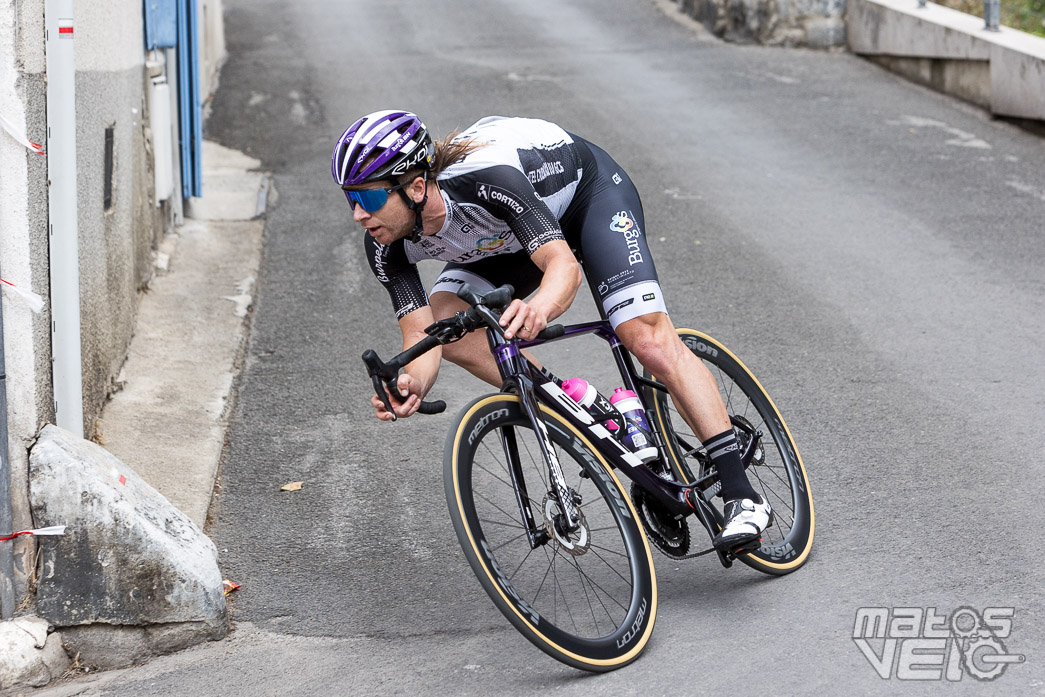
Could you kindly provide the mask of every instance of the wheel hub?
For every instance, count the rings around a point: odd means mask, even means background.
[[[574,556],[581,556],[588,552],[591,542],[590,532],[584,514],[580,507],[576,507],[578,528],[571,532],[563,530],[558,521],[563,518],[557,501],[552,498],[546,496],[543,501],[542,507],[545,529],[550,538],[556,541],[564,552]]]

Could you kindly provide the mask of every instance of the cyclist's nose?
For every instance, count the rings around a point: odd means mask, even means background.
[[[370,213],[364,210],[363,206],[357,203],[353,202],[352,204],[353,208],[353,217],[354,221],[358,222],[362,222],[370,217]]]

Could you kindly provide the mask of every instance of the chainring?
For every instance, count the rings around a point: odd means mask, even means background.
[[[631,497],[642,520],[647,535],[657,548],[670,557],[684,558],[690,548],[690,530],[685,517],[676,518],[673,514],[666,510],[649,494],[632,482]]]

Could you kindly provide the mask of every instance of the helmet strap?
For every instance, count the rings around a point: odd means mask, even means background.
[[[409,209],[415,212],[415,220],[413,229],[410,238],[411,242],[416,243],[419,241],[423,233],[422,213],[428,199],[427,186],[427,170],[424,170],[423,175],[425,186],[425,191],[423,199],[419,202],[415,202],[402,188],[397,189]],[[398,185],[398,181],[394,178],[389,178],[393,185]]]

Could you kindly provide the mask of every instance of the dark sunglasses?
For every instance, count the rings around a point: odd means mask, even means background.
[[[390,194],[407,186],[411,182],[406,182],[387,189],[382,188],[359,190],[343,190],[353,210],[357,202],[367,213],[374,213],[381,209],[386,203]]]

